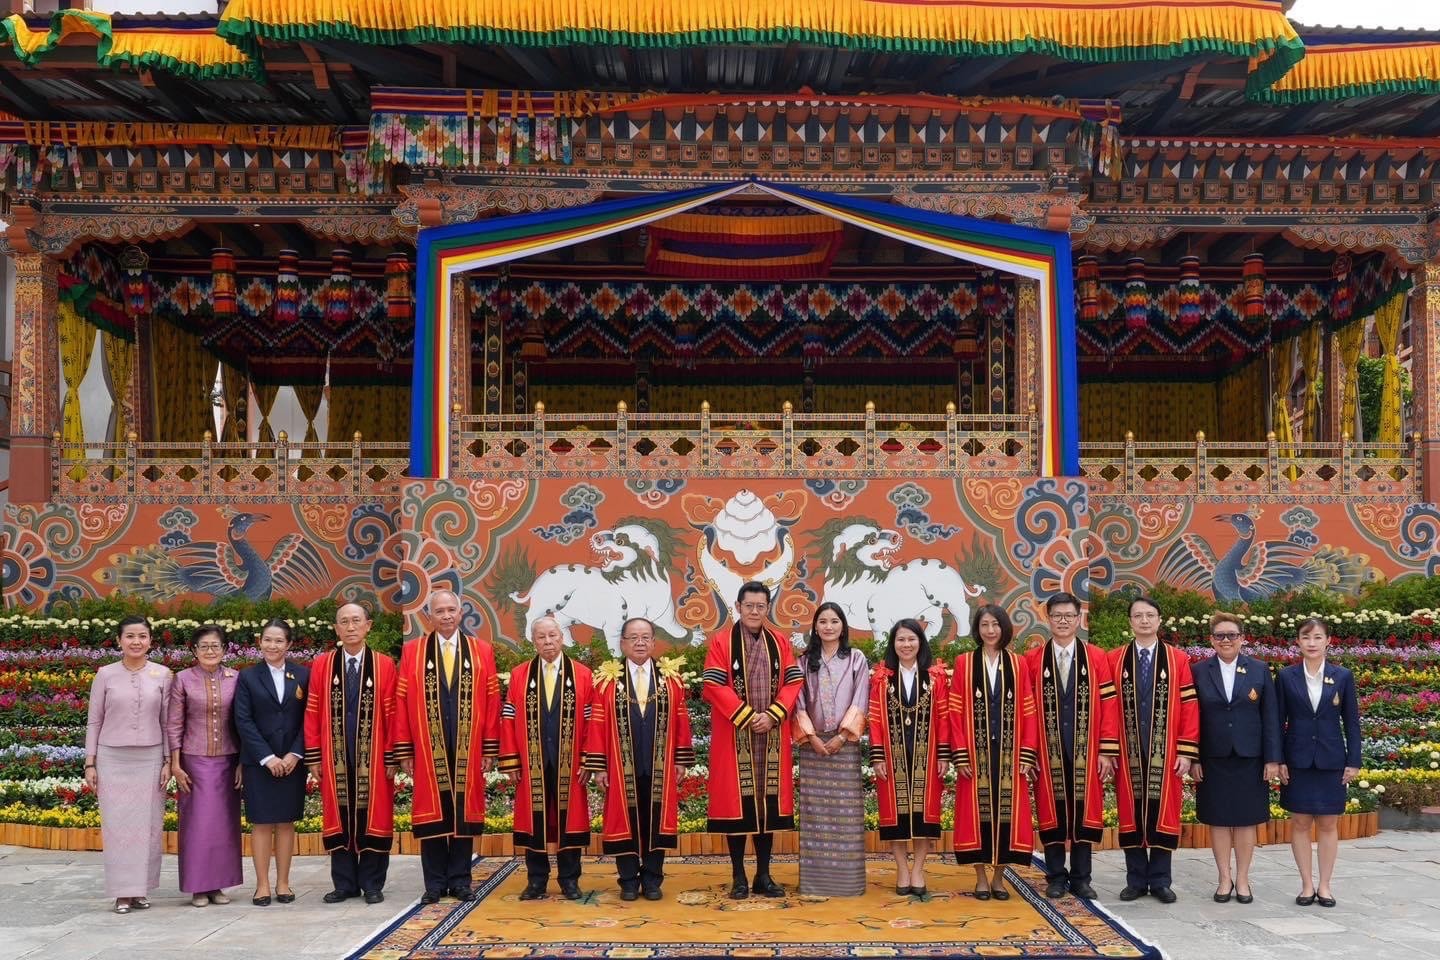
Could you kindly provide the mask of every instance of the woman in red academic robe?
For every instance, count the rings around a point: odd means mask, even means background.
[[[1024,659],[1006,650],[1014,633],[1012,623],[1002,608],[988,604],[976,609],[972,626],[978,649],[958,656],[951,681],[952,759],[957,768],[954,844],[957,862],[974,864],[977,872],[976,899],[1008,899],[1010,895],[1002,882],[1004,863],[1028,864],[1032,858],[1033,832],[1030,787],[1036,764],[1038,730],[1032,684]],[[985,866],[991,867],[988,885]]]
[[[543,897],[549,874],[548,853],[556,853],[560,889],[568,899],[579,899],[580,852],[590,843],[590,820],[583,760],[584,732],[591,714],[592,674],[586,666],[560,653],[560,631],[552,618],[543,618],[532,627],[540,655],[513,668],[502,712],[499,770],[509,773],[515,781],[513,832],[514,848],[526,851],[528,881],[524,899]],[[557,670],[553,698],[547,704],[544,674],[548,664]],[[546,760],[554,758],[554,784],[545,783]]]
[[[1109,652],[1112,674],[1119,693],[1121,750],[1115,781],[1120,845],[1126,850],[1127,882],[1119,897],[1127,902],[1150,892],[1162,903],[1172,903],[1177,898],[1171,886],[1171,852],[1177,848],[1181,834],[1182,782],[1198,755],[1199,735],[1198,701],[1186,652],[1159,640],[1161,617],[1158,605],[1150,597],[1138,596],[1130,602],[1130,624],[1135,640]]]
[[[871,760],[875,773],[880,838],[890,843],[897,869],[896,894],[926,896],[925,859],[940,836],[943,780],[949,768],[951,725],[949,714],[949,689],[943,665],[934,662],[922,625],[905,618],[892,627],[882,661],[872,674],[869,701],[869,726]]]

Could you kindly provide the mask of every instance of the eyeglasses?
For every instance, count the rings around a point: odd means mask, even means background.
[[[1235,632],[1217,632],[1211,634],[1212,640],[1221,641],[1236,641],[1242,638],[1242,634]]]
[[[1050,620],[1056,622],[1068,622],[1078,620],[1080,614],[1076,613],[1055,613],[1047,615]]]
[[[337,620],[337,625],[342,626],[349,626],[362,625],[367,621],[362,617],[348,617]]]
[[[1149,620],[1158,619],[1158,614],[1151,612],[1137,612],[1130,615],[1131,619],[1138,620]]]
[[[769,603],[752,602],[738,605],[740,610],[748,612],[764,612],[768,609]]]
[[[197,652],[222,652],[224,648],[223,646],[216,644],[203,644],[196,647]]]
[[[653,635],[649,634],[641,635],[630,635],[626,634],[621,638],[628,642],[653,642]]]

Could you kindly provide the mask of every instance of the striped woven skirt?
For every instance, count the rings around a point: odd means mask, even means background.
[[[861,896],[866,890],[864,806],[859,744],[847,743],[836,755],[821,756],[804,747],[797,750],[799,761],[798,797],[800,864],[800,893],[808,895],[831,896]],[[819,735],[826,741],[836,736],[835,730]]]

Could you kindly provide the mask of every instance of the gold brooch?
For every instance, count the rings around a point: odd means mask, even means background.
[[[1324,684],[1333,685],[1334,681],[1332,677],[1328,676],[1324,676]]]
[[[1257,691],[1252,687],[1248,695],[1248,699],[1252,701],[1257,701],[1259,697]]]
[[[298,700],[304,700],[304,691],[302,687],[297,687],[296,694]]]
[[[1340,696],[1337,691],[1334,695],[1332,699],[1332,705],[1338,707],[1340,706],[1341,700]]]
[[[1235,671],[1239,674],[1246,674],[1247,670],[1242,666],[1237,666]]]

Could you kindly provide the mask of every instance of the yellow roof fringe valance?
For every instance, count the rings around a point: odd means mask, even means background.
[[[1252,58],[1262,83],[1270,84],[1304,56],[1303,44],[1277,0],[1158,0],[1146,4],[1113,0],[1054,0],[1036,7],[1005,0],[968,0],[963,4],[926,0],[538,0],[231,0],[220,21],[219,34],[254,55],[262,41],[294,42],[327,38],[372,44],[443,43],[489,43],[538,46],[605,44],[638,47],[690,46],[717,43],[805,43],[855,49],[963,56],[1004,56],[1033,52],[1084,63],[1153,60],[1213,53]]]
[[[1304,60],[1268,88],[1251,93],[1258,99],[1274,102],[1297,103],[1401,93],[1440,94],[1440,42],[1410,41],[1326,44],[1313,37],[1308,41]]]
[[[97,63],[109,67],[127,65],[137,70],[156,69],[191,79],[240,78],[262,79],[263,71],[259,62],[220,37],[209,24],[199,22],[192,26],[169,25],[158,22],[141,22],[132,27],[116,25],[109,14],[83,10],[61,10],[52,15],[48,29],[33,29],[21,15],[12,15],[0,22],[0,42],[7,40],[16,57],[26,65],[35,66],[54,49],[75,36],[95,37],[97,44]]]

